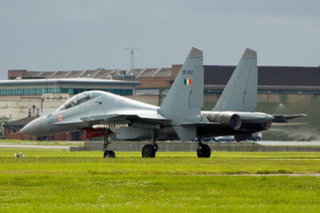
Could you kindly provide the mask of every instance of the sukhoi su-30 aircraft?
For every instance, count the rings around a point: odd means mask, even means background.
[[[234,135],[237,141],[246,140],[254,133],[266,130],[271,127],[272,122],[286,122],[286,116],[280,115],[276,117],[266,113],[254,112],[257,104],[257,55],[255,51],[246,49],[217,103],[212,111],[201,111],[203,104],[204,74],[202,50],[192,48],[165,99],[160,107],[144,103],[102,91],[87,91],[74,96],[54,112],[36,119],[25,126],[19,133],[30,135],[45,136],[77,129],[85,129],[93,135],[104,135],[104,157],[115,157],[115,153],[108,149],[111,136],[115,137],[120,140],[151,140],[151,144],[146,144],[142,150],[142,157],[154,157],[158,149],[157,141],[166,140],[175,140],[186,141],[195,140],[198,144],[197,153],[198,157],[210,157],[211,153],[210,147],[202,142],[202,138],[229,135]],[[115,129],[110,127],[120,124],[123,126]]]

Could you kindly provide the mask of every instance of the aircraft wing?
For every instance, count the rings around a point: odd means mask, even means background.
[[[54,124],[59,125],[76,125],[76,124],[80,125],[84,125],[91,126],[97,124],[126,124],[130,122],[137,121],[161,124],[170,122],[171,120],[168,119],[162,116],[154,111],[136,110],[131,110],[133,111],[128,110],[130,111],[122,111],[106,113],[91,115],[80,117],[80,119],[72,121],[64,122],[57,122]]]
[[[111,123],[109,124],[118,123],[127,123],[128,121],[145,120],[150,122],[151,121],[158,123],[170,121],[170,120],[158,114],[151,114],[140,112],[125,112],[123,113],[110,113],[106,114],[89,116],[85,117],[82,117],[81,120],[89,122],[96,122],[96,121],[104,123]]]
[[[287,115],[277,114],[273,114],[275,115],[271,115],[275,118],[271,121],[274,123],[287,123],[289,119],[290,120],[297,118],[305,117],[308,115],[306,114],[295,114]]]

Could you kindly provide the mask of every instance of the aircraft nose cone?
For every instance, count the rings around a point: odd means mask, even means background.
[[[19,132],[20,134],[36,136],[40,136],[44,134],[45,131],[44,126],[44,117],[40,117],[30,122],[22,128]]]
[[[269,120],[273,120],[274,118],[272,115],[268,114],[266,114],[266,119]]]

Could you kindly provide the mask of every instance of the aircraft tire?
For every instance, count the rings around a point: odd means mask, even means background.
[[[157,143],[156,142],[153,146],[153,147],[156,153],[158,151],[158,147],[159,148]]]
[[[143,146],[142,151],[142,157],[145,158],[154,158],[155,156],[156,151],[154,147],[154,146],[151,145],[151,144],[147,144]]]
[[[211,150],[209,146],[206,144],[202,144],[198,146],[197,153],[198,158],[210,158],[211,154]]]
[[[110,150],[105,150],[104,153],[104,158],[115,158],[116,157],[114,151]]]

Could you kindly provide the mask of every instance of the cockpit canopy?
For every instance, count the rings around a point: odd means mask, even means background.
[[[90,92],[85,92],[74,96],[71,98],[58,109],[58,111],[69,109],[76,106],[81,104],[85,102],[98,96],[98,93]]]

